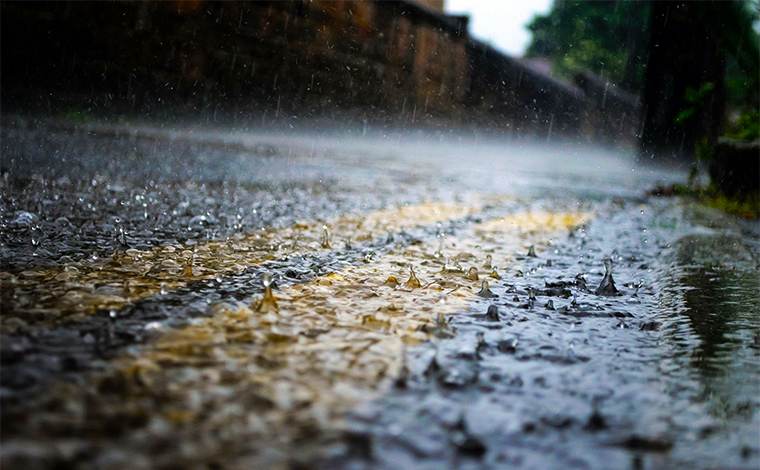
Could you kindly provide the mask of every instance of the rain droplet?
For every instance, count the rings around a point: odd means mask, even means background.
[[[410,269],[410,276],[408,280],[406,281],[405,286],[410,288],[412,289],[421,287],[421,283],[416,276],[414,270],[411,266]]]
[[[478,272],[477,268],[473,266],[468,271],[466,276],[465,277],[470,280],[475,281],[479,280]]]
[[[119,228],[118,243],[123,247],[129,247],[127,240],[127,233],[123,228]]]
[[[483,266],[484,268],[488,269],[492,268],[492,254],[491,256],[490,254],[486,256],[486,260]]]
[[[595,292],[596,295],[611,296],[618,295],[619,292],[615,286],[614,280],[612,275],[613,263],[612,259],[608,257],[604,261],[605,270],[605,274],[602,281],[598,287]]]
[[[328,229],[326,225],[322,225],[322,235],[320,240],[320,244],[322,248],[326,249],[330,249],[331,247],[329,243],[329,236]]]
[[[446,257],[444,259],[444,263],[442,268],[441,273],[445,273],[449,271],[450,270],[449,259],[450,258]]]
[[[398,281],[396,277],[394,276],[389,276],[386,280],[384,284],[384,285],[395,288],[398,284]]]
[[[194,275],[193,270],[192,263],[193,265],[193,257],[191,256],[187,261],[184,267],[183,274],[186,277],[191,277]]]
[[[494,298],[499,296],[495,294],[489,289],[489,287],[488,282],[485,280],[482,281],[482,286],[481,290],[477,293],[478,296],[486,298]]]
[[[537,255],[535,251],[535,246],[533,245],[532,244],[529,248],[527,255],[529,257],[537,257]]]
[[[485,318],[490,321],[499,321],[499,314],[498,309],[496,305],[490,305],[488,308],[486,315],[485,313]]]
[[[254,304],[254,311],[262,313],[277,313],[279,310],[276,299],[272,293],[271,284],[271,278],[268,273],[264,275],[263,283],[265,290],[263,297]]]

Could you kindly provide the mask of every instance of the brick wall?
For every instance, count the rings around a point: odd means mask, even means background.
[[[447,16],[408,1],[360,2],[328,1],[254,1],[220,2],[198,0],[156,1],[125,0],[108,2],[3,2],[1,8],[2,104],[18,106],[37,101],[52,103],[87,101],[93,107],[141,113],[172,106],[192,111],[227,109],[275,119],[291,116],[300,118],[332,116],[405,126],[422,125],[487,127],[516,135],[561,136],[595,138],[596,125],[605,121],[606,112],[588,90],[553,79],[468,37],[466,18]],[[616,142],[616,136],[605,123],[605,141]]]

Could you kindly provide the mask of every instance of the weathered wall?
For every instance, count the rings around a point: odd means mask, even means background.
[[[293,109],[319,111],[334,108],[358,107],[399,112],[423,108],[431,113],[450,114],[462,103],[467,86],[465,37],[457,31],[456,24],[426,13],[418,6],[403,3],[347,2],[210,2],[192,1],[170,2],[126,1],[105,3],[72,1],[39,3],[3,3],[2,26],[2,68],[6,97],[35,88],[94,94],[103,105],[112,100],[136,102],[179,101],[195,107],[213,106],[228,100],[238,104],[244,101],[286,112]]]
[[[405,126],[422,125],[487,127],[515,135],[566,136],[582,139],[603,135],[606,142],[616,142],[615,133],[597,131],[607,117],[594,98],[579,87],[551,79],[467,36],[467,18],[445,16],[412,2],[268,1],[221,2],[197,0],[165,1],[125,0],[108,2],[2,2],[2,96],[4,105],[32,102],[87,101],[91,107],[123,110],[141,113],[172,106],[203,112],[216,108],[269,119],[295,116],[299,119],[330,116]]]
[[[444,0],[410,0],[410,1],[426,8],[435,12],[442,13],[444,12]]]

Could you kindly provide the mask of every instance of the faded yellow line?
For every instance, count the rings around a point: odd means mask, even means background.
[[[0,331],[11,334],[21,323],[7,316],[8,310],[20,314],[24,323],[40,323],[50,326],[62,321],[78,320],[100,309],[118,309],[129,303],[148,296],[182,287],[193,281],[206,280],[241,272],[247,267],[270,260],[286,258],[297,254],[327,249],[328,245],[342,244],[351,237],[359,241],[370,238],[374,234],[397,231],[402,227],[410,228],[463,217],[480,211],[480,205],[476,200],[468,203],[451,203],[430,202],[396,209],[375,211],[365,215],[348,215],[325,221],[317,220],[302,222],[280,229],[268,228],[247,234],[238,234],[224,240],[213,240],[199,243],[159,247],[151,250],[132,249],[103,258],[36,270],[25,271],[17,275],[0,271],[0,294],[5,311]],[[326,245],[323,239],[323,226],[327,227],[330,236]]]
[[[443,316],[464,310],[480,289],[482,279],[489,279],[488,259],[503,268],[530,245],[545,249],[553,238],[566,235],[568,228],[588,221],[587,213],[522,213],[476,225],[455,238],[444,239],[442,251],[435,241],[417,245],[396,247],[374,262],[352,266],[319,278],[312,283],[285,288],[276,293],[279,311],[259,312],[251,305],[218,304],[210,307],[212,316],[180,330],[168,330],[152,343],[143,347],[138,356],[125,356],[117,360],[115,369],[97,380],[118,383],[122,389],[119,400],[110,402],[107,408],[89,410],[88,419],[97,419],[100,413],[115,413],[121,408],[158,417],[170,423],[179,440],[215,442],[212,436],[235,431],[235,443],[255,442],[264,447],[290,451],[299,449],[305,438],[334,431],[347,411],[383,392],[401,372],[404,347],[430,338],[431,334],[449,332]],[[421,284],[407,283],[411,267]],[[158,401],[143,401],[144,396],[163,397]],[[400,282],[387,282],[391,276]]]

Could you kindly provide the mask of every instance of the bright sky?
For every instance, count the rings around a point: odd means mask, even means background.
[[[445,0],[445,12],[451,14],[466,14],[470,15],[469,29],[471,36],[490,43],[499,50],[513,56],[522,56],[532,37],[525,27],[532,19],[535,14],[543,14],[550,10],[553,0]]]

